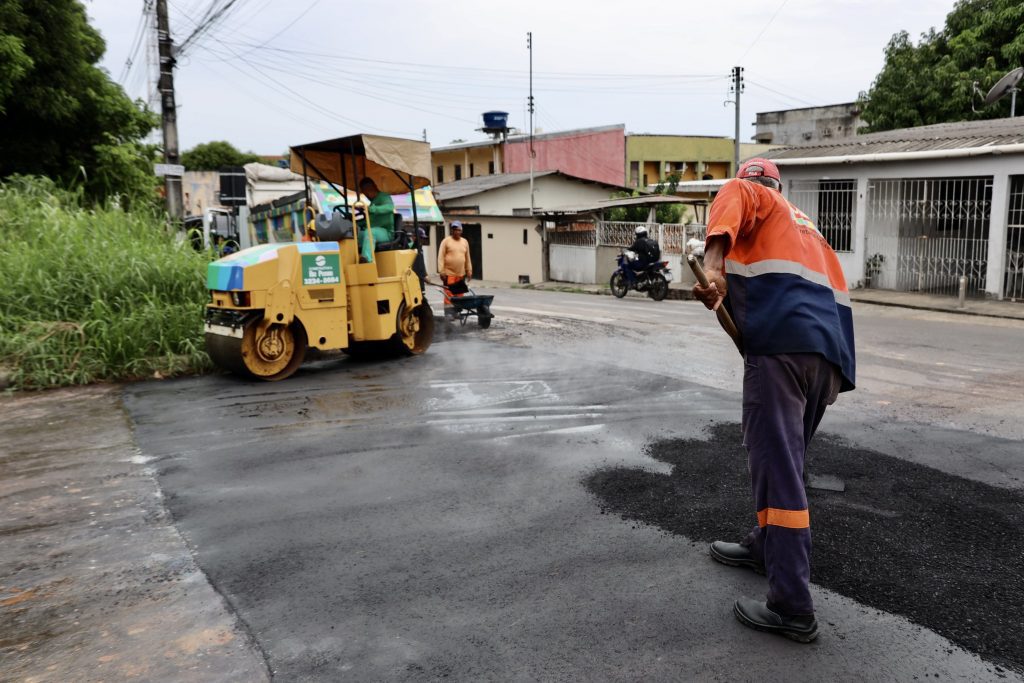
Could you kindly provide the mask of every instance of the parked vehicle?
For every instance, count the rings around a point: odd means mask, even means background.
[[[233,213],[232,209],[227,207],[210,207],[205,210],[202,215],[185,217],[183,223],[185,237],[195,250],[200,251],[207,249],[214,249],[219,256],[227,256],[240,250],[241,235],[239,228],[239,217]]]
[[[353,223],[370,221],[362,201],[349,206],[347,199],[344,207],[339,206],[329,215],[316,215],[304,228],[303,242],[264,244],[242,250],[209,264],[206,283],[212,300],[207,306],[205,323],[206,349],[216,365],[242,375],[268,381],[282,380],[299,369],[308,346],[323,350],[340,350],[359,356],[420,355],[431,345],[434,315],[423,297],[419,278],[412,268],[417,252],[409,247],[404,231],[392,242],[374,245],[372,230],[361,229],[362,239],[370,240],[373,261],[361,258]],[[372,178],[383,192],[411,192],[430,183],[430,152],[428,143],[369,135],[356,135],[291,148],[291,166],[304,174],[306,181],[323,179],[335,187],[357,186],[361,178]]]
[[[638,271],[633,265],[637,258],[637,254],[629,249],[621,251],[617,258],[618,267],[611,277],[610,286],[613,295],[622,299],[630,289],[647,293],[649,297],[656,301],[661,301],[667,296],[669,283],[672,277],[666,261],[654,261]]]

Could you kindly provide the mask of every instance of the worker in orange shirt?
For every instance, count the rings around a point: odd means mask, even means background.
[[[462,222],[455,220],[450,224],[450,235],[441,242],[438,253],[437,264],[438,272],[444,288],[444,310],[446,318],[455,318],[455,311],[451,301],[451,297],[460,297],[468,291],[468,282],[472,277],[472,264],[468,242],[462,235]]]
[[[805,452],[827,408],[841,392],[855,388],[854,330],[849,293],[837,255],[807,216],[783,197],[778,167],[769,159],[755,158],[742,164],[735,179],[723,186],[711,207],[703,262],[710,286],[694,286],[694,295],[712,311],[723,305],[731,312],[741,335],[745,361],[742,406],[742,428],[758,523],[741,543],[715,541],[710,548],[712,558],[727,565],[749,568],[768,576],[767,602],[741,598],[734,603],[734,614],[743,625],[803,642],[813,641],[819,633],[809,588],[811,540],[809,511],[803,477]]]

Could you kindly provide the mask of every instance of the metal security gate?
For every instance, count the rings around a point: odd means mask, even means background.
[[[596,284],[596,263],[595,259],[596,245],[596,233],[594,227],[588,223],[561,230],[548,232],[549,266],[549,278],[556,281],[589,284]]]
[[[868,287],[953,295],[958,293],[960,277],[966,277],[968,295],[980,295],[985,288],[992,188],[992,177],[870,180],[868,184],[865,282]]]
[[[1010,184],[1010,198],[1007,225],[1006,257],[1003,290],[1004,299],[1019,302],[1024,302],[1024,176],[1012,176]]]
[[[853,252],[852,238],[855,223],[856,191],[856,180],[795,180],[790,184],[789,200],[810,218],[832,248],[837,252]]]

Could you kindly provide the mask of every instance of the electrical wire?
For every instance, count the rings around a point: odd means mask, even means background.
[[[352,95],[366,97],[385,102],[397,106],[407,108],[466,123],[475,124],[475,120],[429,109],[411,104],[407,101],[399,100],[385,95],[373,94],[365,88],[354,90]],[[318,84],[322,81],[318,79],[319,74],[312,74],[304,73],[293,67],[285,68],[262,64],[263,69],[274,71],[293,77],[299,75]],[[257,69],[256,63],[236,53],[236,57]]]
[[[757,74],[756,79],[762,86],[765,85],[778,89],[782,89],[792,93],[796,98],[797,101],[816,101],[816,97],[800,91],[794,90],[788,85],[778,82],[766,77],[762,74]]]
[[[771,26],[782,10],[788,2],[788,0],[783,0],[773,15],[740,57],[733,63],[738,64],[742,64],[742,61],[747,55],[756,45],[767,30]]]
[[[762,84],[746,79],[745,78],[746,83],[753,86],[795,102],[803,104],[811,107],[819,105],[779,91],[768,87]]]
[[[131,42],[132,46],[126,59],[120,76],[117,81],[123,85],[133,68],[146,31],[152,0],[146,0],[143,5],[138,24]]]
[[[422,62],[408,62],[376,59],[278,47],[264,47],[263,49],[270,51],[301,56],[317,57],[340,61],[352,61],[391,66],[407,67],[412,70],[431,71],[439,69],[456,72],[460,71],[493,74],[503,74],[517,78],[526,79],[528,75],[518,70],[433,64]],[[572,72],[534,72],[534,79],[554,78],[565,79],[591,78],[596,79],[628,79],[645,78],[675,80],[700,79],[711,80],[722,78],[716,74],[655,74]],[[256,45],[236,41],[231,44],[243,47],[255,47]]]
[[[290,22],[271,36],[258,45],[243,54],[248,54],[254,51],[265,48],[274,40],[284,33],[305,16],[321,2],[321,0],[313,0],[304,11],[303,11]]]
[[[233,8],[237,9],[240,0],[225,0],[218,8],[217,0],[213,0],[207,10],[197,24],[197,28],[184,39],[177,48],[177,56],[179,57],[187,52],[192,46],[198,44],[205,37],[211,35],[211,31],[231,14]]]
[[[387,133],[395,133],[403,135],[411,135],[406,131],[397,131],[384,129],[338,114],[314,101],[277,79],[271,76],[251,61],[235,52],[235,56],[248,65],[254,70],[264,76],[265,78],[309,105],[311,107],[330,117],[359,129],[369,129]],[[230,51],[234,52],[230,47],[224,46]]]

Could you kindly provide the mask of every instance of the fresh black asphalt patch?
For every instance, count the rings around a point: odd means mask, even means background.
[[[880,453],[859,449],[819,432],[811,446],[808,459],[811,472],[837,475],[847,483],[845,493],[808,490],[813,539],[811,581],[881,611],[902,615],[993,662],[1021,671],[1024,665],[1024,498],[1018,493],[953,476]],[[649,455],[674,467],[669,475],[632,468],[605,469],[589,476],[584,483],[602,502],[602,512],[609,511],[698,541],[741,540],[755,521],[740,427],[729,422],[711,425],[709,440],[668,440],[651,443]],[[728,571],[709,560],[708,571]]]

